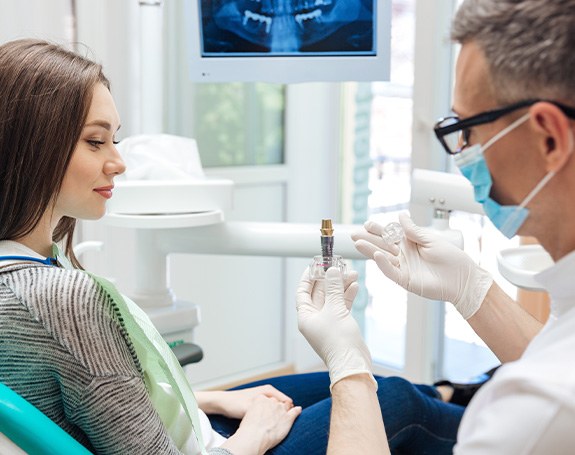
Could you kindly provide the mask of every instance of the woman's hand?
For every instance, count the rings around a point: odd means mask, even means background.
[[[300,415],[302,408],[298,406],[294,407],[291,401],[281,401],[273,397],[260,393],[250,398],[250,405],[247,410],[236,433],[229,438],[222,446],[237,455],[260,455],[265,453],[284,439],[289,432],[296,418]]]
[[[270,385],[265,385],[244,389],[229,391],[197,392],[196,396],[200,408],[207,414],[220,414],[230,418],[242,419],[257,397],[261,395],[266,397],[273,398],[280,402],[293,407],[293,403],[292,399],[275,388]]]

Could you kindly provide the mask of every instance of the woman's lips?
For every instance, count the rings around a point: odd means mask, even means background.
[[[93,190],[103,197],[107,199],[110,199],[112,196],[112,191],[113,187],[104,187],[100,188],[97,188]]]

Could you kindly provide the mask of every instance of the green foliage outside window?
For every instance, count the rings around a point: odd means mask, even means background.
[[[198,144],[203,167],[279,164],[283,162],[285,88],[281,85],[257,83],[228,83],[226,84],[199,84],[195,87],[192,107],[194,122],[194,136]]]

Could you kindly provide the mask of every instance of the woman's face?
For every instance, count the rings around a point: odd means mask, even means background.
[[[112,196],[113,182],[114,177],[124,172],[125,166],[115,146],[115,135],[120,126],[119,116],[113,99],[108,89],[102,84],[97,84],[94,89],[93,96],[86,121],[66,172],[61,189],[56,202],[53,221],[57,222],[62,216],[66,216],[79,219],[97,219],[105,215],[105,203]]]

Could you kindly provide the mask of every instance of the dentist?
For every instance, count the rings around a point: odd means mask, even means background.
[[[450,301],[504,364],[475,396],[463,415],[454,454],[569,453],[575,444],[575,432],[571,429],[575,420],[575,304],[575,158],[575,54],[575,2],[568,0],[467,0],[460,6],[452,26],[452,38],[462,45],[457,62],[453,109],[456,115],[440,120],[434,130],[442,145],[474,187],[476,197],[495,226],[508,238],[517,234],[535,236],[556,263],[535,278],[551,295],[552,307],[550,320],[543,326],[503,292],[487,272],[479,268],[467,255],[425,228],[417,226],[407,217],[400,218],[406,235],[398,248],[386,248],[381,240],[382,227],[372,222],[366,223],[365,230],[353,236],[358,250],[375,261],[383,273],[409,291],[430,299]],[[350,453],[350,440],[366,437],[368,442],[362,453],[385,453],[389,450],[383,422],[374,406],[375,389],[370,383],[369,357],[348,312],[344,310],[339,292],[332,291],[310,319],[302,298],[297,302],[300,329],[318,353],[330,353],[323,357],[331,371],[347,369],[351,374],[332,384],[332,426],[328,454]],[[340,319],[330,321],[330,337],[321,322],[327,317],[325,309],[335,305]],[[365,370],[353,372],[353,361],[364,360]],[[393,410],[405,414],[413,404],[407,400],[404,407]]]

